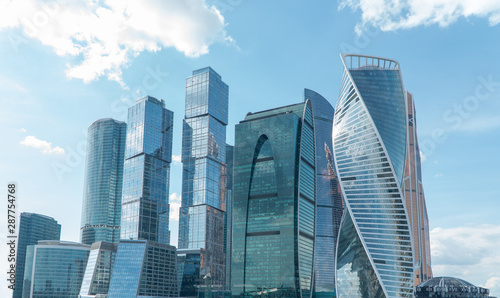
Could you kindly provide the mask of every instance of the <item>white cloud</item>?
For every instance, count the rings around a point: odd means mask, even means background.
[[[26,136],[23,141],[20,142],[21,145],[38,149],[41,149],[42,153],[45,154],[57,154],[64,155],[66,151],[62,148],[57,146],[53,148],[51,143],[48,142],[43,140],[38,139],[34,136]]]
[[[52,47],[59,56],[73,56],[83,60],[77,65],[67,64],[66,77],[82,79],[86,83],[104,76],[125,86],[122,80],[122,68],[128,65],[131,59],[143,51],[157,51],[165,47],[173,47],[191,58],[208,53],[210,45],[217,41],[233,43],[232,38],[226,34],[224,18],[214,6],[209,7],[204,0],[147,0],[143,1],[125,0],[102,0],[70,1],[66,0],[48,1],[29,0],[23,1],[0,1],[0,30],[7,28],[21,26],[30,37],[39,40],[42,44]]]
[[[172,193],[169,197],[170,209],[170,221],[178,221],[179,219],[179,211],[181,204],[181,196],[176,193]]]
[[[434,177],[436,178],[443,177],[443,174],[441,173],[437,173],[439,174],[435,174]]]
[[[476,0],[341,0],[339,8],[351,7],[354,11],[360,9],[362,13],[362,19],[356,28],[359,33],[366,25],[371,24],[377,27],[384,31],[391,31],[416,27],[422,25],[431,25],[436,24],[441,27],[445,27],[456,21],[459,17],[476,17],[487,18],[492,27],[500,22],[500,1],[496,0],[484,0],[480,1]]]
[[[25,133],[28,131],[26,129],[22,128],[21,127],[18,131],[21,133]]]
[[[172,159],[175,165],[176,164],[181,164],[182,160],[182,159],[181,155],[172,155]]]
[[[419,151],[421,160],[421,162],[423,162],[427,161],[427,156],[421,151]]]
[[[431,238],[431,250],[434,276],[449,276],[461,278],[478,286],[489,288],[493,296],[500,296],[500,273],[498,270],[500,263],[500,225],[475,225],[444,229],[440,228],[433,229],[430,234]]]

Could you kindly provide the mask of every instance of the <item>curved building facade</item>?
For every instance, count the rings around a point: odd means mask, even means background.
[[[311,297],[312,290],[314,253],[316,197],[315,193],[316,171],[314,132],[314,120],[311,102],[307,102],[255,113],[250,113],[236,127],[235,135],[233,192],[233,234],[231,280],[233,297],[259,296],[274,297]]]
[[[336,255],[337,297],[412,297],[413,293],[414,279],[412,234],[409,226],[408,217],[403,195],[400,187],[403,179],[406,154],[406,106],[404,90],[399,63],[393,60],[367,56],[349,55],[343,54],[344,74],[335,112],[333,134],[334,157],[338,176],[347,209],[341,223]]]
[[[107,118],[98,120],[91,124],[88,130],[87,148],[83,200],[81,224],[81,243],[90,244],[100,241],[113,242],[117,243],[120,239],[121,198],[122,194],[123,173],[126,132],[126,123]]]
[[[334,113],[334,109],[330,103],[322,96],[316,92],[309,89],[304,89],[304,100],[310,100],[314,113],[315,148],[316,160],[316,199],[317,203],[316,214],[316,224],[314,268],[314,297],[334,297],[335,293],[335,251],[340,224],[343,212],[343,201],[339,183],[335,172],[332,151],[332,132]]]

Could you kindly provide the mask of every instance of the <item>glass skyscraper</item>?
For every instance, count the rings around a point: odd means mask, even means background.
[[[85,244],[62,241],[39,241],[37,245],[32,245],[28,246],[26,256],[26,268],[24,273],[23,298],[77,298],[79,294],[89,254],[90,246]]]
[[[301,297],[308,297],[312,296],[315,230],[316,192],[316,169],[314,119],[311,100],[307,102],[255,113],[249,113],[235,128],[233,192],[233,229],[231,284],[232,296]]]
[[[232,212],[233,196],[232,192],[233,188],[233,169],[234,147],[230,145],[226,145],[226,165],[227,169],[226,188],[226,211],[224,221],[224,241],[225,265],[225,291],[230,291],[231,279],[231,261],[232,239]]]
[[[124,168],[121,225],[121,239],[149,240],[169,245],[170,236],[169,225],[169,180],[172,151],[173,112],[165,108],[165,102],[150,96],[146,96],[137,100],[136,104],[128,109],[128,115]]]
[[[136,105],[129,108],[128,113],[127,132],[125,154],[121,226],[121,238],[116,255],[109,288],[108,297],[177,297],[176,247],[168,245],[170,239],[169,224],[169,179],[172,150],[173,112],[165,108],[165,102],[150,96],[146,96],[137,100]]]
[[[178,297],[176,262],[176,250],[174,246],[143,240],[121,240],[119,245],[107,298],[125,298],[148,297]]]
[[[342,220],[339,235],[336,263],[337,283],[337,297],[412,297],[414,284],[414,260],[412,234],[401,185],[403,180],[406,154],[407,128],[405,95],[399,63],[393,60],[375,57],[343,54],[342,59],[344,71],[339,97],[335,110],[333,134],[334,158],[347,210]]]
[[[61,226],[55,219],[44,215],[33,213],[23,212],[20,216],[18,249],[17,250],[16,268],[15,289],[13,293],[13,298],[21,298],[22,296],[24,277],[26,254],[27,246],[37,244],[39,240],[60,240]]]
[[[80,239],[82,243],[89,244],[100,241],[113,242],[117,243],[120,239],[120,224],[124,157],[126,133],[126,123],[107,118],[98,120],[92,123],[88,130],[86,162],[84,184],[83,202],[81,224],[81,232]]]
[[[406,201],[406,205],[413,236],[414,244],[415,274],[415,286],[432,278],[431,259],[429,229],[429,222],[426,205],[422,181],[422,172],[421,167],[420,152],[418,144],[416,116],[415,106],[412,93],[406,92],[407,104],[408,111],[407,116],[408,126],[407,137],[406,162],[403,182],[402,187]]]
[[[92,244],[80,292],[80,298],[99,297],[99,295],[106,295],[108,292],[118,246],[118,243],[112,243],[100,241]]]
[[[189,254],[192,261],[197,258],[192,254],[198,251],[200,262],[199,271],[193,271],[190,264],[186,263],[182,279],[180,296],[196,296],[198,291],[209,291],[222,290],[224,283],[224,214],[226,207],[226,130],[228,119],[228,87],[221,78],[212,68],[208,67],[193,71],[193,75],[186,80],[185,118],[183,122],[182,155],[183,170],[182,181],[182,204],[180,209],[178,253],[182,255]],[[191,276],[194,272],[199,276]]]
[[[343,212],[343,201],[338,180],[335,173],[332,151],[332,132],[334,113],[334,109],[326,99],[315,91],[304,89],[304,99],[311,101],[314,117],[316,169],[316,202],[317,200],[316,219],[315,257],[314,270],[314,297],[335,297],[335,251],[340,224]]]

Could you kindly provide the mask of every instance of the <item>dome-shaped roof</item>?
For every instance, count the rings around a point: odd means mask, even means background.
[[[489,290],[481,287],[478,287],[468,282],[458,278],[448,277],[436,277],[421,284],[416,287],[415,296],[419,298],[422,297],[489,297]]]
[[[474,285],[468,282],[458,278],[450,277],[435,277],[419,285],[419,286],[423,287],[430,286],[432,287],[437,286],[442,287],[446,286],[451,287],[449,286],[456,287],[475,287]]]

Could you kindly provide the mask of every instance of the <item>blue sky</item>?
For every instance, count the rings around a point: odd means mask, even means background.
[[[0,182],[15,181],[19,183],[19,210],[50,215],[62,224],[62,239],[78,241],[83,183],[86,130],[94,120],[105,117],[126,120],[125,111],[137,98],[147,94],[166,100],[168,108],[175,112],[174,156],[180,156],[185,80],[194,69],[212,66],[230,87],[228,141],[232,145],[234,138],[234,126],[250,111],[257,111],[302,101],[303,88],[314,89],[335,104],[341,82],[342,68],[339,52],[348,52],[387,57],[400,61],[405,87],[415,96],[419,137],[423,158],[424,183],[431,230],[434,275],[455,276],[492,289],[492,294],[500,295],[500,193],[499,189],[500,105],[500,5],[495,0],[475,1],[469,0],[409,1],[360,0],[334,1],[190,0],[144,1],[140,7],[132,1],[26,1],[22,7],[8,0],[0,2],[0,138]],[[174,211],[171,216],[172,242],[176,244],[177,232],[176,209],[180,201],[181,181],[181,164],[174,161],[171,173],[171,198]]]

